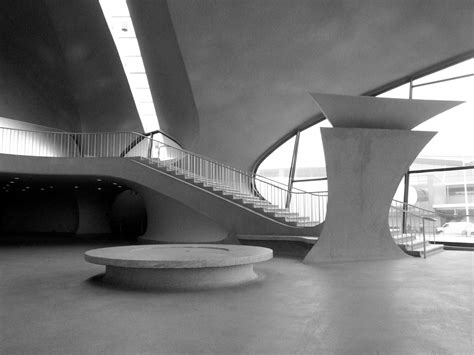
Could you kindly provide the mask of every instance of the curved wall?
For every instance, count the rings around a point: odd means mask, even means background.
[[[147,207],[148,223],[146,233],[146,237],[143,241],[150,241],[164,243],[209,243],[221,241],[228,237],[229,232],[226,229],[215,222],[196,211],[164,195],[158,193],[150,189],[140,188],[141,194],[144,198]]]
[[[469,0],[450,1],[442,0],[399,0],[359,1],[337,0],[328,1],[286,0],[251,0],[229,1],[200,0],[196,1],[169,1],[169,8],[196,102],[200,120],[200,140],[196,147],[197,152],[240,169],[250,170],[258,157],[280,139],[299,127],[317,122],[319,112],[308,92],[320,92],[359,95],[396,80],[474,48],[474,24],[472,17],[474,2]]]
[[[139,117],[116,49],[98,1],[26,0],[2,0],[0,4],[0,116],[62,130],[78,132],[83,131],[143,131]]]
[[[98,1],[92,1],[84,0],[78,1],[44,0],[47,6],[67,63],[67,73],[71,81],[71,89],[77,105],[83,132],[120,131],[130,131],[143,132],[143,130],[133,98],[116,48]]]
[[[198,138],[199,132],[199,119],[187,73],[176,37],[174,27],[169,12],[167,0],[144,1],[140,0],[127,0],[127,2],[139,44],[142,57],[146,70],[151,92],[157,113],[160,127],[163,131],[178,139],[185,149],[192,149]]]
[[[80,126],[78,110],[71,88],[71,82],[67,75],[67,63],[47,8],[42,0],[2,0],[0,4],[0,116],[46,126],[67,130],[78,130]]]

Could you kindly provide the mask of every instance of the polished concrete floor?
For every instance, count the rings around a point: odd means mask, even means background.
[[[0,245],[0,354],[148,354],[177,353],[228,354],[345,353],[349,354],[388,353],[418,354],[423,353],[473,353],[473,325],[474,253],[466,251],[447,251],[425,260],[417,258],[391,261],[346,263],[309,266],[296,259],[278,257],[255,266],[262,280],[245,286],[210,291],[163,293],[115,289],[103,286],[97,275],[103,273],[103,267],[83,261],[83,251],[104,245]]]

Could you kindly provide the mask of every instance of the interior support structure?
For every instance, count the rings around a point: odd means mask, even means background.
[[[322,94],[312,94],[334,128],[321,128],[328,180],[328,206],[326,220],[318,242],[305,257],[305,263],[313,263],[333,261],[348,261],[401,258],[404,254],[395,243],[390,233],[387,218],[392,198],[402,177],[418,154],[437,132],[409,131],[416,125],[437,114],[459,104],[458,102],[388,99]]]

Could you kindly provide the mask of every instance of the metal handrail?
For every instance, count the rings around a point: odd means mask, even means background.
[[[393,200],[393,201],[416,210],[418,210],[430,213],[431,214],[444,214],[433,210],[430,210],[413,205],[406,202],[401,201],[394,199]]]
[[[310,224],[320,223],[324,219],[327,199],[327,195],[316,193],[309,193],[300,189],[287,190],[287,186],[262,176],[237,169],[196,153],[185,150],[180,147],[176,147],[135,132],[107,132],[93,133],[71,132],[35,131],[0,127],[0,153],[37,156],[58,157],[102,158],[109,157],[125,158],[136,157],[147,159],[149,163],[171,168],[177,172],[192,176],[198,180],[224,185],[229,191],[236,190],[237,194],[266,200],[275,206],[279,210],[284,210],[297,213],[300,217],[308,217],[306,221]],[[292,201],[289,207],[284,205],[289,193],[292,197]]]
[[[161,134],[167,138],[171,140],[175,143],[180,147],[182,147],[182,145],[178,140],[167,133],[163,131],[159,130],[155,130],[147,133],[140,133],[132,131],[132,133],[137,133],[135,134],[141,135],[145,137],[151,137],[156,134]]]
[[[393,220],[394,216],[392,211],[400,212],[400,214],[405,214],[409,216],[408,218],[415,217],[419,221],[421,221],[421,227],[423,246],[423,257],[426,258],[426,244],[427,240],[426,235],[426,221],[432,222],[433,229],[431,234],[433,237],[433,243],[436,243],[436,234],[434,228],[435,224],[438,220],[435,218],[426,216],[426,215],[416,213],[405,208],[405,206],[409,206],[415,209],[423,210],[425,212],[435,214],[435,211],[418,208],[415,206],[406,203],[404,204],[396,200],[391,201],[402,205],[404,207],[399,207],[393,204],[390,206],[391,212],[389,212],[389,225]],[[410,233],[406,233],[403,231],[400,238],[398,238],[398,243],[410,247],[413,252],[414,239],[416,236],[416,232],[412,229]],[[401,216],[398,216],[400,224],[402,224],[402,220]],[[396,214],[394,218],[397,218]],[[413,220],[410,221],[413,223]]]
[[[131,131],[131,132],[124,131],[112,132],[80,132],[58,131],[39,131],[19,129],[4,127],[0,127],[1,130],[19,131],[32,133],[53,134],[61,134],[73,136],[81,135],[114,134],[114,135],[121,134],[132,134],[151,141],[156,142],[168,148],[178,149],[186,153],[191,155],[216,164],[223,167],[240,173],[248,176],[252,176],[261,180],[262,181],[271,181],[273,186],[277,188],[283,188],[273,184],[278,184],[285,185],[266,177],[256,174],[252,174],[248,172],[235,168],[199,154],[186,150],[182,148],[178,148],[170,146],[164,143],[151,138],[143,134]],[[298,192],[306,194],[313,194],[297,188],[293,188]],[[164,132],[159,131],[160,133]]]
[[[455,215],[443,212],[438,211],[430,210],[416,206],[412,205],[402,201],[396,200],[395,199],[392,201],[411,207],[411,208],[423,211],[439,216],[447,218],[460,217],[459,215],[455,216]],[[463,214],[460,216],[464,217],[468,217],[466,216],[472,217],[470,216],[474,217],[474,215],[470,214]]]

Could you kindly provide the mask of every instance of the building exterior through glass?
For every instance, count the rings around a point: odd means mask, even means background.
[[[465,58],[460,62],[421,76],[414,76],[404,83],[377,95],[377,97],[394,98],[465,101],[465,103],[434,117],[418,126],[413,130],[430,131],[437,131],[437,134],[418,156],[401,182],[394,199],[436,212],[440,225],[437,232],[464,235],[474,233],[474,58]],[[325,118],[311,127],[298,131],[295,136],[286,141],[265,158],[257,168],[257,174],[288,185],[289,189],[300,189],[309,192],[318,192],[327,191],[327,182],[324,153],[319,128],[332,126]]]

